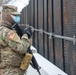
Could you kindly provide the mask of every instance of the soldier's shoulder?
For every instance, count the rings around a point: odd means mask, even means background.
[[[11,31],[9,28],[2,26],[0,28],[0,37],[3,38],[7,37],[8,35]]]
[[[16,42],[21,43],[21,42],[20,38],[16,32],[17,31],[11,30],[8,34],[8,38],[13,41]]]
[[[9,28],[2,26],[0,27],[0,31],[5,32],[10,32],[11,30]]]
[[[4,33],[3,37],[4,36],[11,40],[15,42],[19,42],[20,43],[21,42],[20,38],[17,34],[15,30],[12,30],[6,27],[2,27],[2,31],[1,31],[3,35]]]

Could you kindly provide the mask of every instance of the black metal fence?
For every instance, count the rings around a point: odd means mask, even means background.
[[[36,31],[35,33],[34,31],[33,38],[33,44],[37,49],[40,54],[46,58],[51,62],[67,73],[69,75],[76,75],[76,45],[73,44],[75,40],[75,37],[74,40],[74,41],[69,40],[65,40],[63,36],[69,37],[73,37],[75,34],[76,36],[76,0],[31,0],[29,6],[27,6],[27,7],[23,9],[21,17],[21,24],[28,24],[32,26],[37,29],[41,29],[45,31],[50,33],[50,32],[54,34],[62,36],[59,38],[54,36],[53,35],[51,39],[48,37],[50,36],[44,33],[42,34]]]

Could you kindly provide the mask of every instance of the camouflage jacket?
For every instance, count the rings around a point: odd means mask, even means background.
[[[23,57],[27,50],[29,46],[29,42],[26,34],[25,34],[20,38],[17,34],[15,30],[12,30],[6,27],[2,26],[0,28],[0,68],[2,68],[8,65],[9,66],[14,66],[19,67],[22,61]]]

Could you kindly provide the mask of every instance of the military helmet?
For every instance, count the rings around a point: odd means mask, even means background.
[[[17,11],[17,7],[13,5],[8,5],[4,4],[2,7],[2,11],[8,12],[14,15],[19,15],[22,14]]]

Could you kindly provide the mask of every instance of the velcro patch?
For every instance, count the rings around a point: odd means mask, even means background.
[[[18,36],[16,32],[11,32],[8,34],[8,38],[12,40],[13,41],[20,43],[21,43],[20,37]]]
[[[9,38],[12,39],[15,37],[16,33],[12,33],[12,31],[9,35]]]

